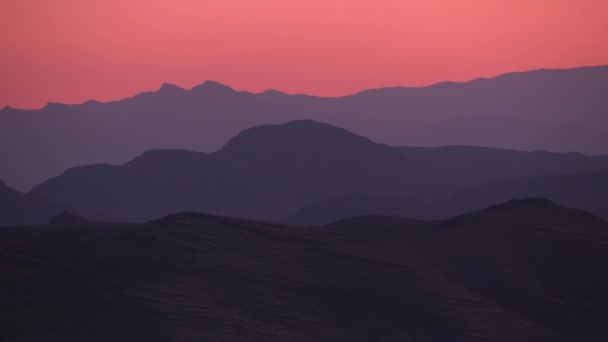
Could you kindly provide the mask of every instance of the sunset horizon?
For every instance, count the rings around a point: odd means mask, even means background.
[[[0,274],[0,341],[262,341],[275,342],[342,341],[508,342],[513,341],[608,341],[608,19],[607,0],[0,0]]]
[[[17,107],[7,104],[0,107],[0,109],[7,108],[22,110],[34,110],[41,109],[48,104],[57,103],[72,105],[77,105],[86,103],[91,101],[103,103],[110,102],[114,102],[128,99],[143,93],[159,91],[163,85],[171,85],[187,91],[191,91],[197,87],[208,82],[218,84],[229,87],[236,92],[246,92],[254,94],[260,94],[269,91],[277,91],[289,95],[303,95],[324,98],[337,98],[355,95],[368,90],[374,90],[388,88],[424,88],[433,86],[444,83],[466,83],[481,79],[492,79],[506,75],[539,71],[550,71],[554,70],[561,71],[576,69],[589,68],[608,67],[608,64],[587,65],[559,68],[541,68],[526,70],[517,70],[491,75],[483,75],[476,77],[459,80],[441,80],[427,84],[415,85],[409,85],[405,84],[399,85],[390,85],[368,88],[364,88],[351,92],[340,94],[327,95],[301,92],[290,92],[274,88],[264,88],[256,91],[248,89],[240,89],[220,80],[212,79],[205,79],[190,86],[184,86],[169,82],[162,82],[155,87],[147,89],[143,89],[134,93],[121,96],[121,97],[102,100],[95,98],[87,98],[78,102],[48,101],[41,106],[29,108]]]
[[[0,79],[0,106],[29,109],[40,108],[49,102],[78,103],[93,99],[103,102],[120,99],[170,83],[188,89],[205,80],[216,80],[235,89],[257,92],[272,88],[284,92],[330,97],[341,96],[367,89],[397,86],[420,87],[446,81],[460,82],[514,72],[541,69],[559,69],[608,64],[608,50],[601,41],[608,29],[603,13],[608,13],[608,3],[596,0],[576,1],[571,0],[497,3],[477,0],[455,2],[423,1],[397,2],[349,1],[299,1],[284,3],[268,0],[253,4],[234,0],[218,3],[210,1],[89,1],[85,3],[69,0],[48,3],[35,0],[11,0],[0,3],[0,72],[5,76]]]

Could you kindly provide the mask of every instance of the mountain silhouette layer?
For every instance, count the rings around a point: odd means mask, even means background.
[[[278,125],[264,125],[244,130],[228,142],[223,149],[211,154],[180,150],[158,150],[148,151],[124,165],[101,164],[72,168],[62,174],[35,187],[30,194],[72,209],[79,214],[90,219],[116,221],[147,221],[173,212],[192,211],[267,220],[278,220],[294,215],[299,208],[336,196],[353,193],[421,201],[437,201],[464,187],[495,179],[540,174],[559,174],[608,170],[608,157],[540,152],[522,152],[471,147],[417,148],[397,148],[373,142],[369,139],[330,125],[309,120],[301,120]]]
[[[533,196],[543,197],[555,201],[573,208],[588,210],[603,218],[608,220],[608,171],[591,173],[558,175],[539,175],[525,176],[489,181],[467,187],[456,192],[443,201],[447,214],[462,213],[488,203],[504,201],[513,198],[523,198]]]
[[[74,166],[101,163],[122,164],[150,149],[184,149],[209,153],[218,150],[227,140],[246,128],[267,123],[276,124],[301,119],[312,119],[332,124],[383,143],[404,146],[474,145],[531,151],[540,149],[559,152],[579,152],[589,154],[608,154],[608,119],[605,114],[608,102],[605,92],[608,87],[608,66],[599,66],[560,70],[540,70],[502,75],[491,79],[478,79],[464,83],[447,82],[420,88],[401,87],[376,89],[337,98],[326,98],[269,91],[257,94],[238,91],[216,82],[208,81],[189,90],[165,83],[156,92],[146,92],[123,100],[105,103],[90,101],[75,105],[51,103],[39,110],[22,110],[6,107],[0,111],[0,178],[16,189],[23,191]]]
[[[431,211],[427,204],[416,200],[409,200],[358,193],[345,194],[329,198],[298,209],[294,216],[279,221],[283,223],[298,225],[323,225],[344,219],[357,216],[374,215],[420,218],[432,217],[439,214],[436,209]]]
[[[365,194],[346,194],[329,198],[298,209],[296,214],[279,222],[301,225],[319,225],[328,224],[338,220],[361,215],[382,215],[423,219],[441,219],[482,208],[489,204],[530,197],[542,197],[573,208],[589,211],[603,219],[608,219],[608,172],[603,172],[557,175],[536,175],[505,178],[482,182],[461,189],[443,198],[426,202]]]
[[[356,341],[515,341],[605,341],[608,337],[608,293],[608,223],[582,211],[570,209],[542,199],[528,199],[509,202],[447,220],[429,222],[382,216],[362,216],[319,227],[299,227],[196,213],[180,213],[139,225],[92,223],[65,216],[49,226],[0,228],[0,297],[1,337],[6,340],[51,341],[79,340],[214,341],[254,340],[279,341],[343,340]]]
[[[35,196],[22,193],[10,188],[0,180],[0,226],[19,225],[23,225],[46,224],[50,219],[64,210],[61,206],[55,205]]]

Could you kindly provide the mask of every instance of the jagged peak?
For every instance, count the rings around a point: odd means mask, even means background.
[[[66,107],[69,105],[62,103],[53,102],[49,102],[42,108],[45,109],[62,108]]]
[[[163,83],[159,89],[158,92],[187,92],[187,90],[176,85],[169,83]]]
[[[230,92],[234,92],[234,89],[229,86],[220,83],[216,81],[210,80],[206,80],[205,82],[199,85],[192,88],[192,91],[219,91]]]

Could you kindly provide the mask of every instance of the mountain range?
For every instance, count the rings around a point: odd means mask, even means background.
[[[374,89],[343,97],[327,98],[304,95],[291,95],[272,90],[257,94],[235,90],[219,83],[208,81],[189,90],[168,84],[162,85],[158,91],[142,93],[119,101],[100,103],[93,100],[77,105],[50,103],[40,110],[22,110],[6,107],[0,111],[0,178],[15,189],[25,191],[71,167],[99,163],[122,164],[150,149],[183,149],[209,153],[220,149],[230,137],[247,128],[263,124],[278,124],[300,119],[311,119],[329,123],[380,142],[396,146],[472,145],[531,151],[540,149],[557,152],[579,152],[589,154],[608,154],[608,118],[605,110],[608,106],[605,90],[608,86],[608,66],[599,66],[560,70],[540,70],[502,75],[491,79],[478,79],[463,83],[446,82],[422,88],[403,87]]]
[[[408,148],[387,146],[331,125],[308,120],[302,120],[276,125],[264,125],[246,129],[233,138],[220,150],[212,154],[182,150],[151,150],[122,165],[97,164],[73,168],[33,188],[27,195],[46,200],[90,219],[123,222],[142,222],[180,211],[193,211],[255,219],[281,221],[296,214],[299,209],[335,197],[356,193],[375,197],[368,202],[374,202],[374,211],[347,210],[343,213],[364,214],[386,214],[428,219],[444,218],[513,198],[545,196],[600,215],[607,213],[604,195],[605,182],[596,182],[594,178],[603,179],[608,168],[608,156],[587,156],[576,153],[527,152],[465,146],[454,146],[434,148]],[[548,182],[538,181],[538,186],[511,186],[509,178],[536,177]],[[488,195],[482,188],[505,181],[506,185]],[[386,198],[409,203],[394,204],[377,198]],[[332,215],[337,219],[347,217],[334,210]],[[476,185],[483,190],[472,191]]]
[[[537,70],[460,83],[446,82],[426,87],[370,89],[350,96],[326,98],[268,90],[254,95],[210,80],[188,91],[172,84],[119,101],[101,103],[93,100],[75,105],[51,103],[39,110],[0,109],[0,341],[608,341],[608,173],[608,65],[564,70]]]
[[[114,224],[88,221],[67,213],[57,217],[47,226],[0,227],[0,337],[7,341],[112,341],[127,340],[232,341],[243,340],[276,341],[574,341],[605,341],[608,337],[608,273],[608,223],[590,214],[540,199],[523,199],[492,206],[486,209],[440,221],[424,221],[382,216],[361,216],[318,227],[300,227],[197,213],[180,213],[142,224]]]

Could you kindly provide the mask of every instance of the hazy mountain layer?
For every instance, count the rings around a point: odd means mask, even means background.
[[[557,203],[578,209],[588,211],[604,219],[608,219],[608,172],[596,172],[560,175],[537,175],[506,178],[482,182],[462,189],[441,199],[425,202],[364,194],[347,194],[329,198],[301,208],[292,216],[280,222],[304,225],[315,225],[327,224],[342,219],[359,215],[385,215],[423,219],[442,219],[484,207],[492,203],[503,202],[512,199],[518,199],[530,197],[540,197],[549,199]]]
[[[420,219],[440,214],[438,210],[431,210],[427,204],[416,200],[407,200],[396,198],[357,193],[341,195],[322,200],[313,204],[298,209],[294,216],[279,221],[283,223],[298,225],[323,225],[335,222],[344,219],[357,216],[370,215],[377,215],[414,218]]]
[[[587,210],[608,220],[608,171],[592,173],[559,175],[537,175],[503,179],[485,182],[467,187],[448,197],[443,203],[447,214],[461,213],[491,203],[495,203],[514,198],[523,198],[533,196],[546,198],[561,204],[574,208]]]
[[[146,92],[124,100],[106,103],[90,101],[77,105],[51,103],[39,110],[22,110],[7,108],[0,110],[0,177],[13,187],[23,191],[74,166],[98,163],[123,163],[149,149],[183,149],[207,152],[218,150],[228,139],[244,129],[265,123],[282,123],[298,119],[313,119],[330,123],[387,144],[415,146],[472,145],[524,150],[575,151],[590,154],[608,154],[608,98],[604,95],[608,87],[608,66],[560,70],[541,70],[503,75],[492,79],[479,79],[464,83],[443,83],[421,88],[389,88],[370,90],[353,95],[336,98],[324,98],[302,95],[289,95],[274,90],[258,94],[237,91],[215,82],[207,82],[188,91],[165,83],[157,92]]]
[[[283,219],[292,215],[300,208],[331,197],[351,193],[357,193],[422,201],[436,201],[466,186],[495,179],[536,174],[557,174],[608,170],[608,157],[540,152],[522,152],[470,147],[420,148],[396,148],[378,143],[330,125],[306,120],[277,125],[264,125],[245,130],[229,141],[223,149],[212,154],[175,150],[161,150],[149,151],[121,166],[102,164],[73,168],[62,174],[35,187],[30,193],[73,209],[88,218],[118,221],[145,221],[171,213],[185,210],[269,220]]]
[[[64,210],[62,207],[48,203],[48,202],[38,197],[22,193],[12,189],[7,186],[0,180],[0,226],[17,225],[23,225],[44,224],[48,223],[49,219],[55,216]]]

